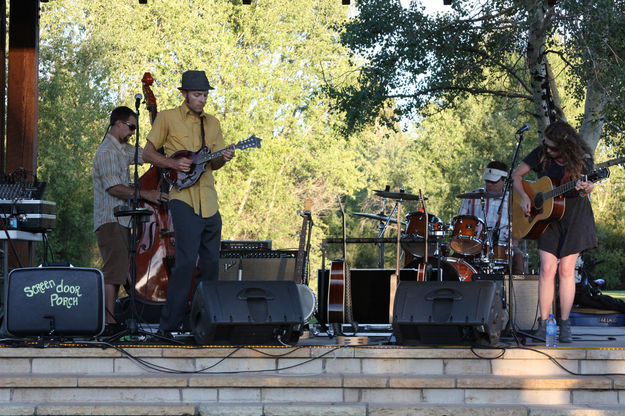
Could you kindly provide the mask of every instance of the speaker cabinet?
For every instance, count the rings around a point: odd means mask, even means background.
[[[510,314],[514,321],[516,328],[526,331],[536,328],[537,320],[539,316],[538,297],[538,285],[539,275],[513,275],[512,291],[508,294],[507,298],[509,303],[508,308]],[[505,289],[508,290],[508,278],[506,275],[505,284]]]
[[[242,281],[294,281],[296,257],[256,258],[238,258],[232,257],[230,258],[220,258],[219,265],[219,280],[224,281],[237,281],[240,274]]]
[[[504,305],[502,281],[446,282],[415,282],[401,281],[397,290],[394,307],[393,329],[398,345],[409,345],[431,344],[436,345],[494,345],[499,341],[500,333],[508,318]]]
[[[104,328],[105,309],[104,304],[104,286],[102,273],[98,269],[67,267],[37,267],[14,269],[9,273],[5,288],[5,307],[6,329],[9,334],[16,336],[95,336],[100,334]]]
[[[389,324],[390,276],[396,271],[393,269],[350,269],[352,305],[354,320],[360,324]],[[321,322],[327,323],[328,292],[329,270],[319,269],[317,285],[318,317]],[[400,269],[400,281],[414,281],[417,277],[417,269]]]
[[[287,343],[295,343],[299,339],[304,321],[297,285],[291,281],[203,281],[198,284],[192,303],[190,320],[193,334],[196,342],[201,345],[212,344],[240,344],[255,345]]]

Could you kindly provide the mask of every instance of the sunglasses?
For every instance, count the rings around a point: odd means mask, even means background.
[[[543,141],[542,144],[545,148],[554,152],[558,151],[558,147],[556,146],[551,146],[545,143],[545,141]]]
[[[137,126],[126,121],[122,121],[122,123],[123,123],[129,127],[131,131],[135,131],[137,127]]]

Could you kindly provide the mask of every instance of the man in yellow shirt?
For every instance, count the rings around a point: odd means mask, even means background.
[[[218,209],[218,199],[214,184],[213,171],[219,169],[234,157],[234,148],[228,148],[219,156],[206,163],[205,171],[193,185],[180,190],[172,188],[170,195],[170,211],[173,221],[176,245],[175,256],[175,264],[170,274],[167,299],[160,318],[159,332],[163,334],[180,330],[187,307],[187,302],[196,263],[199,271],[196,281],[217,279],[219,270],[219,252],[221,236],[221,219]],[[184,150],[196,152],[205,146],[212,152],[223,150],[225,146],[220,124],[214,116],[205,113],[203,109],[207,101],[208,91],[214,89],[210,86],[204,71],[185,71],[182,76],[182,84],[180,89],[185,101],[179,107],[161,112],[156,117],[143,152],[143,160],[162,168],[172,169],[182,172],[189,172],[193,164],[192,160],[186,157],[168,158],[177,151]],[[165,150],[165,156],[156,151],[162,146]]]

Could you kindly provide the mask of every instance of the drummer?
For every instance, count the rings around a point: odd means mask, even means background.
[[[499,216],[498,213],[499,207],[501,203],[501,195],[503,191],[508,172],[508,166],[504,162],[498,161],[491,161],[487,166],[482,177],[485,182],[485,187],[474,189],[469,193],[486,193],[491,194],[489,198],[484,198],[484,205],[480,198],[468,199],[463,200],[458,212],[458,216],[465,215],[475,216],[485,221],[487,229],[494,230],[499,221],[499,242],[494,244],[506,246],[509,232],[508,217],[508,195],[506,195],[505,204]],[[521,251],[518,247],[518,240],[513,239],[513,274],[519,274],[523,273],[523,255]],[[500,194],[500,197],[492,197],[492,193]]]

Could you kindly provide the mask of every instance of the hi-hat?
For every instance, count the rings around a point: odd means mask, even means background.
[[[379,190],[374,191],[377,196],[394,199],[411,200],[419,200],[419,196],[414,194],[411,194],[403,192],[395,192]],[[427,198],[423,199],[427,200]]]
[[[502,194],[502,193],[491,192],[487,192],[483,190],[478,191],[466,193],[457,195],[456,197],[462,199],[470,199],[491,198],[501,198]]]
[[[357,212],[353,212],[352,215],[359,216],[367,218],[379,220],[381,222],[385,222],[390,219],[389,223],[397,223],[397,219],[377,214],[365,213]],[[403,220],[401,223],[402,225],[406,225],[406,224]]]

